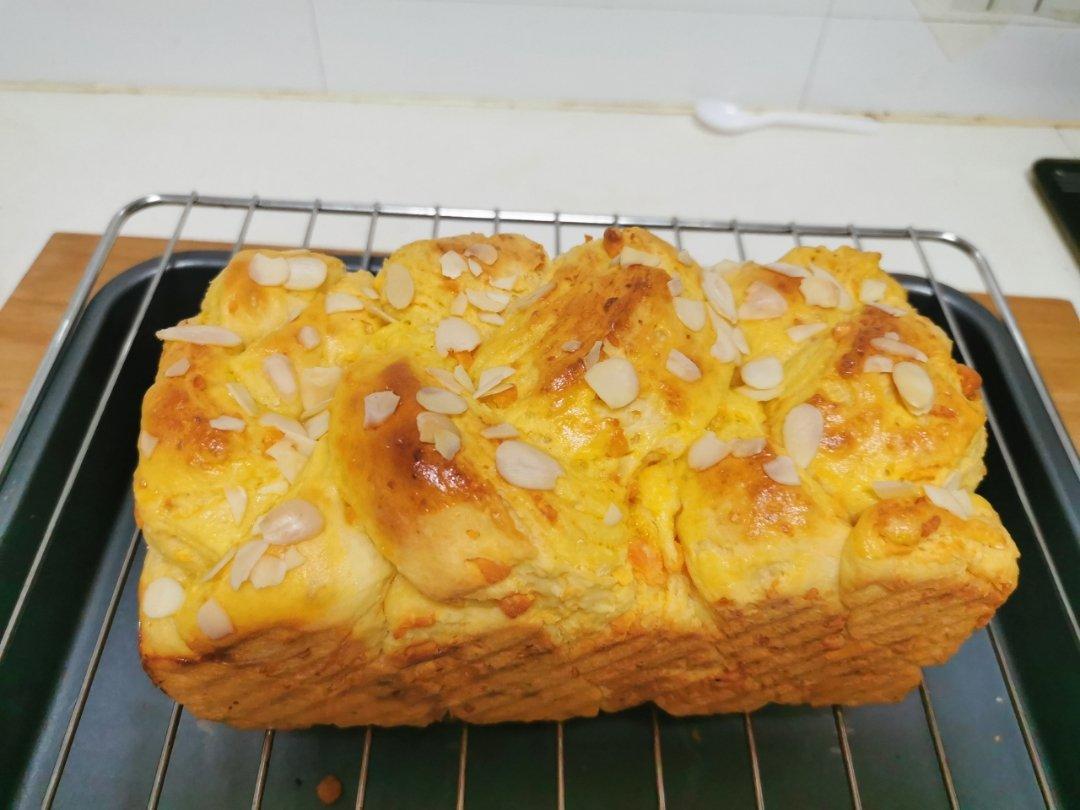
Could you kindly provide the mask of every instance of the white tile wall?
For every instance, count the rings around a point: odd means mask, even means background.
[[[684,104],[703,96],[722,96],[751,106],[993,116],[1080,121],[1080,24],[1080,0],[1043,0],[1039,16],[1030,14],[1035,0],[994,0],[987,14],[987,0],[239,0],[173,3],[121,0],[79,4],[57,0],[0,0],[0,82],[93,84],[223,90],[466,97],[513,101]]]

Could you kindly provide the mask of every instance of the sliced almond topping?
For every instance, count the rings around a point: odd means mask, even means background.
[[[452,301],[450,305],[449,310],[452,315],[459,316],[463,315],[466,311],[468,304],[468,300],[464,292],[459,292]]]
[[[470,351],[476,348],[480,341],[480,335],[476,328],[463,319],[456,317],[451,317],[440,320],[435,333],[435,342],[436,348],[440,355],[445,357],[451,351]]]
[[[224,637],[234,632],[234,627],[227,613],[215,599],[209,598],[199,609],[196,616],[197,624],[201,631],[211,640],[216,640]]]
[[[513,425],[504,422],[481,430],[481,437],[492,439],[500,439],[513,438],[519,435],[517,430]]]
[[[288,481],[283,478],[271,482],[259,488],[255,494],[260,497],[271,495],[279,495],[284,494],[288,491],[289,487]]]
[[[202,582],[207,582],[213,579],[233,558],[236,552],[236,548],[232,547],[219,559],[217,563],[208,570],[200,580]]]
[[[518,274],[512,274],[510,275],[493,279],[490,282],[491,286],[504,291],[512,291],[516,285]]]
[[[297,340],[304,348],[310,350],[315,348],[321,343],[321,337],[318,331],[312,325],[305,325],[297,332]]]
[[[297,383],[292,364],[289,358],[283,354],[276,353],[268,356],[264,359],[262,364],[264,372],[272,385],[280,396],[287,399],[297,395]]]
[[[680,263],[687,265],[692,265],[696,263],[691,254],[687,250],[683,249],[677,253],[677,258]]]
[[[733,389],[737,392],[753,400],[760,402],[769,401],[778,397],[783,391],[783,386],[777,386],[773,388],[765,389],[756,389],[746,385]]]
[[[467,258],[466,260],[469,271],[475,277],[479,277],[483,271],[482,267],[479,262],[472,258]]]
[[[434,443],[436,434],[440,431],[457,432],[457,427],[446,415],[423,411],[417,414],[416,421],[420,441],[424,443]]]
[[[610,358],[598,362],[586,371],[584,379],[605,404],[614,409],[624,407],[637,398],[639,391],[638,377],[632,364],[624,358]]]
[[[364,399],[364,427],[369,428],[383,424],[395,411],[400,401],[400,397],[391,391],[387,390],[366,395]]]
[[[185,591],[178,581],[170,577],[160,577],[149,583],[143,594],[142,609],[146,616],[152,619],[165,618],[174,614],[182,607],[185,600]]]
[[[245,412],[249,415],[256,415],[258,408],[254,399],[246,387],[240,383],[227,383],[226,388],[230,395]]]
[[[303,299],[296,296],[286,295],[287,309],[287,322],[291,323],[299,317],[307,307],[308,302]]]
[[[289,265],[285,257],[273,257],[260,253],[256,253],[249,262],[248,271],[250,278],[259,285],[271,287],[283,285],[289,279]]]
[[[366,308],[380,318],[388,323],[397,323],[399,319],[374,304],[368,304]]]
[[[139,452],[142,456],[147,458],[151,456],[159,442],[159,439],[145,431],[141,431],[139,435],[137,444]]]
[[[562,351],[567,352],[573,352],[578,350],[582,345],[581,341],[577,340],[570,340],[563,343],[561,347]]]
[[[279,557],[266,555],[262,557],[252,569],[249,579],[254,589],[261,589],[278,585],[282,582],[288,569],[283,559]]]
[[[308,436],[312,441],[316,441],[327,433],[330,421],[330,415],[329,411],[323,411],[309,419],[303,423],[306,432]]]
[[[460,449],[462,443],[460,435],[457,431],[452,431],[443,429],[435,430],[434,439],[434,444],[435,450],[447,460],[452,460]]]
[[[937,506],[948,511],[963,520],[970,518],[972,513],[970,499],[963,490],[951,490],[926,483],[923,487],[926,497]]]
[[[349,312],[360,311],[364,309],[364,304],[360,299],[353,295],[341,292],[331,292],[326,295],[324,303],[325,312],[329,315],[344,312]]]
[[[731,451],[731,445],[719,439],[713,431],[707,431],[688,448],[687,463],[691,469],[699,471],[710,468],[727,456]]]
[[[896,341],[900,341],[900,336],[897,332],[893,331],[889,331],[884,333],[884,337],[891,340]]]
[[[764,437],[737,439],[732,441],[732,455],[737,458],[744,458],[753,456],[759,454],[765,449],[766,441]]]
[[[623,515],[621,510],[614,504],[610,504],[607,508],[603,520],[604,524],[608,526],[614,526],[621,522]]]
[[[746,298],[738,310],[738,318],[745,320],[761,320],[774,318],[783,315],[789,307],[786,300],[781,293],[771,286],[760,281],[755,281],[748,286]]]
[[[677,377],[687,382],[694,382],[701,379],[702,374],[698,366],[689,357],[677,350],[673,349],[669,351],[665,366],[668,371]]]
[[[479,399],[491,394],[494,389],[515,373],[514,367],[506,366],[496,366],[481,373],[476,385],[475,397]]]
[[[951,472],[945,480],[943,486],[947,489],[956,490],[962,487],[962,472],[958,469]]]
[[[720,272],[714,269],[702,272],[702,287],[707,300],[717,313],[731,322],[735,322],[737,315],[734,294],[729,284]]]
[[[876,495],[882,499],[902,498],[913,497],[919,493],[919,489],[916,485],[909,482],[890,480],[883,481],[875,481],[871,483],[871,487]]]
[[[619,255],[619,263],[623,266],[638,265],[650,267],[660,267],[662,262],[661,257],[654,255],[633,247],[627,246],[623,247]]]
[[[342,378],[343,370],[337,366],[324,367],[314,366],[301,369],[299,384],[302,405],[305,411],[318,410],[332,399],[334,393]]]
[[[763,468],[767,476],[777,483],[790,486],[798,486],[800,481],[796,467],[793,461],[789,456],[782,455],[764,463]]]
[[[824,420],[819,409],[807,402],[793,407],[785,417],[783,428],[783,438],[788,454],[796,465],[801,468],[807,468],[818,451],[823,436]]]
[[[550,293],[556,286],[554,281],[548,281],[538,287],[531,292],[524,296],[514,300],[510,307],[511,311],[516,311],[524,309],[530,306]]]
[[[677,276],[672,276],[667,283],[667,287],[673,298],[681,295],[683,291],[684,287],[682,279]]]
[[[500,443],[495,452],[496,467],[502,478],[512,485],[531,490],[554,490],[558,478],[564,473],[557,461],[544,451],[522,441],[512,439]]]
[[[229,582],[233,590],[238,590],[248,578],[252,569],[269,547],[269,543],[261,539],[257,539],[246,542],[237,549],[230,569]]]
[[[296,443],[305,445],[302,449],[309,453],[313,448],[308,439],[306,431],[298,421],[278,413],[266,412],[259,419],[259,423],[264,426],[275,428]]]
[[[443,276],[451,279],[458,279],[467,268],[467,264],[464,258],[460,254],[455,251],[448,251],[440,256],[440,261],[441,271]]]
[[[601,350],[603,346],[603,341],[595,341],[583,359],[583,364],[587,372],[599,362]]]
[[[894,365],[892,359],[882,355],[869,355],[864,359],[863,370],[864,373],[874,373],[878,372],[889,373],[893,371]]]
[[[922,366],[906,361],[902,361],[895,364],[892,373],[893,382],[901,398],[909,410],[916,415],[922,415],[928,413],[934,402],[934,388],[932,380]]]
[[[696,332],[704,328],[706,321],[705,302],[692,300],[682,297],[675,297],[673,301],[676,314],[680,321],[689,329]]]
[[[498,251],[493,245],[483,242],[478,242],[469,246],[465,251],[465,257],[473,257],[486,265],[492,265],[498,260]]]
[[[288,571],[299,566],[305,562],[305,556],[292,546],[286,548],[282,558]]]
[[[909,313],[906,309],[883,302],[871,302],[869,306],[873,307],[893,317],[903,317]]]
[[[774,262],[763,265],[765,268],[782,275],[793,278],[807,278],[811,275],[806,269],[800,266],[783,262]]]
[[[891,337],[876,337],[869,342],[871,346],[881,351],[915,359],[921,362],[925,362],[929,359],[926,354],[918,349]]]
[[[266,449],[265,454],[274,460],[284,478],[291,484],[298,479],[308,460],[308,455],[299,451],[293,441],[287,437],[277,442]]]
[[[237,525],[242,522],[247,507],[248,497],[247,491],[243,487],[233,486],[224,487],[224,495],[234,521]]]
[[[728,259],[723,259],[710,266],[708,269],[726,276],[740,269],[744,263],[738,262]]]
[[[414,283],[408,268],[403,265],[395,263],[390,263],[383,266],[382,270],[385,280],[383,291],[387,301],[395,309],[402,310],[409,306],[413,299],[415,291]]]
[[[495,313],[502,312],[510,302],[511,298],[510,295],[504,292],[494,290],[486,291],[470,289],[466,291],[466,295],[470,303],[478,309],[482,311]]]
[[[444,369],[434,368],[428,368],[425,370],[446,388],[457,393],[463,393],[470,392],[472,388],[471,380],[468,381],[468,387],[466,387],[463,381],[458,379],[456,374]],[[468,378],[467,371],[464,378]]]
[[[837,292],[837,306],[844,311],[850,310],[855,306],[851,296],[843,285],[837,280],[833,274],[823,268],[811,264],[810,270],[814,278],[828,283],[834,286]]]
[[[275,545],[290,545],[310,539],[322,532],[325,525],[325,521],[322,512],[310,501],[300,498],[293,498],[283,502],[265,514],[259,524],[259,530],[267,543]]]
[[[759,390],[770,389],[781,385],[784,376],[782,363],[776,356],[766,355],[747,362],[742,365],[740,371],[743,382],[747,385]]]
[[[867,279],[862,281],[860,286],[859,297],[860,303],[869,304],[881,301],[885,294],[887,289],[886,283],[879,279]]]
[[[379,295],[373,286],[367,285],[369,286],[360,286],[359,292],[365,297],[371,300],[375,301],[379,300]]]
[[[461,364],[457,364],[453,370],[452,375],[454,379],[461,387],[467,391],[472,392],[474,388],[473,382],[469,374]]]
[[[740,327],[734,327],[732,330],[732,338],[737,348],[742,355],[750,355],[750,348],[744,333]]]
[[[789,338],[796,343],[802,342],[819,333],[827,328],[827,324],[819,322],[796,325],[788,328],[786,332]]]
[[[234,432],[244,431],[245,423],[243,420],[232,416],[224,415],[211,419],[209,422],[210,427],[216,430]]]
[[[425,410],[435,413],[454,415],[464,413],[467,408],[467,402],[460,396],[444,389],[435,387],[423,387],[416,392],[416,400]]]
[[[807,304],[823,308],[836,308],[839,303],[839,290],[836,285],[824,279],[814,277],[804,278],[800,284],[800,290]]]
[[[185,342],[200,345],[210,345],[228,347],[239,346],[243,342],[239,335],[223,327],[199,324],[186,324],[165,328],[154,333],[159,340]]]
[[[173,378],[183,376],[190,368],[190,362],[188,358],[181,358],[181,359],[170,365],[163,373],[165,377]]]
[[[327,268],[325,263],[321,258],[310,255],[288,257],[289,277],[284,285],[286,289],[302,291],[315,289],[319,287],[325,282],[327,275]]]

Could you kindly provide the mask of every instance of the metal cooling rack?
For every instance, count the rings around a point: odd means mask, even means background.
[[[290,212],[308,218],[302,246],[309,246],[317,218],[323,214],[354,216],[367,222],[361,267],[371,269],[376,228],[388,218],[429,221],[431,236],[437,236],[443,222],[459,222],[490,227],[496,233],[505,225],[550,228],[556,253],[561,252],[563,227],[598,229],[613,225],[638,226],[670,232],[681,249],[683,233],[699,232],[732,236],[740,259],[746,259],[744,235],[787,236],[800,245],[803,237],[845,238],[861,248],[863,239],[903,242],[913,247],[963,360],[978,369],[924,246],[933,242],[950,246],[970,260],[1016,345],[1074,471],[1080,476],[1080,462],[1002,291],[985,257],[974,245],[953,232],[929,229],[768,223],[644,216],[600,215],[382,204],[358,204],[199,195],[151,194],[133,201],[114,214],[93,254],[0,450],[0,471],[4,470],[22,436],[40,395],[67,340],[82,315],[109,253],[128,220],[144,209],[163,207],[179,210],[176,225],[120,345],[118,353],[0,639],[0,661],[4,658],[95,432],[162,277],[169,266],[193,208],[243,210],[243,220],[232,253],[244,246],[252,219],[259,211]],[[51,773],[42,807],[52,806],[141,538],[138,530],[132,535]],[[990,403],[986,402],[988,421],[1052,579],[1057,598],[1071,626],[1074,641],[1080,641],[1080,628],[1029,497]],[[1056,806],[1034,739],[1031,722],[1000,644],[995,619],[986,628],[1045,806]],[[918,688],[946,799],[953,809],[960,805],[930,692],[924,680]],[[183,708],[174,703],[166,726],[148,803],[152,809],[159,803]],[[852,805],[861,810],[862,801],[842,706],[831,707]],[[764,808],[764,793],[752,714],[744,714],[742,719],[757,808]],[[275,738],[273,729],[264,733],[258,768],[252,786],[251,808],[261,807]],[[656,709],[652,713],[652,747],[658,808],[666,810],[663,753]],[[565,809],[565,765],[563,724],[555,725],[557,757],[553,767],[559,810]],[[469,726],[461,725],[456,807],[465,808]],[[356,807],[363,808],[373,737],[370,726],[364,735]]]

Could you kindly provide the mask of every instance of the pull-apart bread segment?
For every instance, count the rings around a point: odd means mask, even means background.
[[[971,492],[984,475],[985,419],[977,373],[953,361],[948,337],[909,306],[903,289],[879,268],[879,255],[850,249],[798,248],[771,265],[725,262],[707,268],[643,229],[612,229],[554,259],[522,235],[470,235],[411,243],[389,256],[377,276],[346,272],[339,259],[305,251],[242,251],[214,281],[197,316],[158,334],[165,342],[157,378],[144,399],[135,486],[137,518],[149,546],[140,584],[141,656],[158,686],[197,715],[243,727],[429,723],[449,715],[475,722],[568,718],[652,702],[675,714],[749,710],[768,702],[826,704],[898,700],[919,681],[920,667],[942,662],[1004,602],[1017,583],[1017,550],[990,505]]]

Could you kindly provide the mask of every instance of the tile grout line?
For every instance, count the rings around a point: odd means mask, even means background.
[[[318,67],[322,90],[325,94],[329,92],[323,49],[318,22],[318,15],[315,5],[315,0],[307,0],[307,2],[314,40]]]
[[[806,102],[820,58],[829,26],[832,19],[833,0],[829,0],[829,4],[825,14],[822,18],[821,25],[810,62],[797,104],[797,110],[801,111],[805,110]]]

